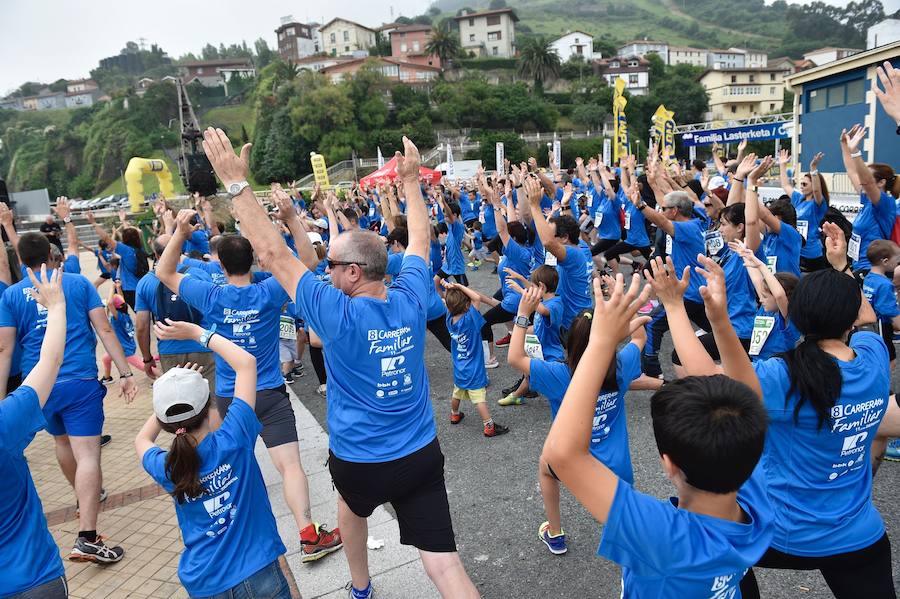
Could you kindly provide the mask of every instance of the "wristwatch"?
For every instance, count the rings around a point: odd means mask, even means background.
[[[639,212],[648,207],[648,206],[649,205],[644,202],[642,202],[642,203],[636,206],[636,208]]]
[[[63,222],[66,224],[70,224],[72,221],[71,217],[69,216],[67,216],[63,218]]]
[[[241,193],[246,188],[250,187],[250,184],[245,180],[232,183],[227,187],[227,192],[230,196],[229,199],[233,198]]]
[[[205,347],[208,347],[211,338],[216,332],[216,324],[211,329],[202,331],[199,337],[199,343]]]
[[[514,321],[514,325],[522,328],[527,329],[529,325],[529,318],[522,315],[518,315]]]

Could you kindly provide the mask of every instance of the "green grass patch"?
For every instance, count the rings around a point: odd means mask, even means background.
[[[213,125],[225,128],[232,140],[240,136],[242,126],[246,129],[249,139],[252,139],[255,127],[255,112],[252,106],[241,104],[242,105],[224,106],[211,109],[203,114],[199,119],[202,127]]]

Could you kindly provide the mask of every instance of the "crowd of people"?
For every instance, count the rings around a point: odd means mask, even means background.
[[[860,153],[866,127],[852,126],[822,152],[839,151],[862,208],[852,223],[832,207],[817,153],[806,171],[789,174],[790,154],[721,156],[683,166],[651,150],[644,165],[630,155],[611,166],[594,156],[542,170],[535,159],[463,182],[423,183],[417,147],[404,137],[395,178],[344,193],[274,185],[264,201],[247,184],[250,144],[235,151],[223,130],[207,129],[202,146],[228,196],[234,227],[216,220],[210,201],[196,197],[191,207],[175,211],[164,199],[154,203],[155,222],[149,239],[122,214],[115,232],[90,219],[100,240],[96,249],[80,243],[65,197],[54,208],[66,231],[50,220],[37,232],[17,234],[9,208],[0,204],[0,221],[16,252],[22,273],[12,273],[5,251],[0,256],[0,382],[7,392],[0,404],[0,478],[1,563],[0,596],[22,599],[67,597],[66,578],[23,452],[40,429],[53,435],[58,463],[78,499],[78,531],[68,559],[106,564],[123,560],[127,550],[99,534],[104,403],[114,363],[124,401],[135,399],[134,368],[152,378],[152,410],[134,442],[139,465],[171,495],[184,545],[177,576],[191,597],[299,596],[253,448],[260,436],[283,481],[284,497],[299,531],[302,562],[318,560],[342,548],[350,570],[349,598],[373,597],[367,552],[367,519],[380,504],[393,505],[403,543],[418,548],[426,572],[443,598],[479,597],[458,553],[433,406],[450,396],[446,419],[459,425],[472,403],[484,438],[516,433],[493,418],[540,396],[549,401],[551,422],[545,445],[534,456],[546,516],[537,537],[555,556],[568,552],[559,497],[564,485],[604,528],[598,554],[621,565],[624,597],[760,597],[755,568],[819,570],[835,597],[895,597],[890,541],[872,497],[872,482],[883,457],[900,459],[900,404],[891,390],[895,330],[900,332],[900,247],[891,239],[897,217],[900,181],[889,164],[865,164]],[[307,352],[328,411],[329,469],[337,494],[338,528],[330,529],[313,518],[288,384],[306,376],[303,357]],[[664,500],[636,491],[625,411],[628,390],[651,390],[650,410],[661,466],[678,495]],[[427,330],[450,355],[453,389],[431,389],[425,359]],[[885,63],[876,96],[900,123],[900,73]],[[505,346],[518,381],[489,397],[487,370],[501,366],[495,348]],[[482,291],[471,286],[466,271],[494,267],[498,286]],[[783,196],[762,202],[758,189],[777,164]],[[96,254],[100,276],[92,282],[80,274],[79,249]],[[667,331],[675,348],[664,378],[660,350]],[[106,350],[98,373],[96,337]]]

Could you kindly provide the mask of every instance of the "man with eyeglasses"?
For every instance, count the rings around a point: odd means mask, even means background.
[[[399,519],[401,543],[418,547],[427,574],[444,597],[467,598],[479,596],[457,553],[443,471],[444,461],[437,438],[424,355],[428,286],[433,285],[429,264],[429,221],[419,185],[419,154],[414,144],[404,137],[404,155],[396,154],[397,174],[403,184],[407,205],[408,243],[401,270],[389,289],[383,284],[388,256],[383,242],[374,232],[359,230],[346,231],[331,241],[328,256],[332,287],[317,280],[302,262],[294,257],[270,223],[245,181],[249,171],[250,143],[236,155],[224,131],[209,128],[204,135],[204,149],[216,173],[233,198],[233,207],[246,235],[259,255],[261,266],[271,272],[322,339],[328,373],[329,468],[338,494],[338,516],[351,575],[350,597],[366,599],[373,595],[367,559],[367,518],[379,504],[391,502]]]
[[[666,194],[660,205],[660,211],[654,210],[642,201],[636,206],[643,216],[666,234],[666,254],[672,258],[676,272],[680,277],[685,267],[690,267],[691,273],[688,286],[684,295],[684,304],[689,317],[693,323],[707,331],[711,330],[699,291],[702,280],[694,271],[694,267],[700,266],[696,256],[706,253],[704,227],[693,211],[693,204],[689,196],[683,191],[673,191]],[[662,373],[658,356],[663,336],[669,327],[664,307],[661,303],[650,314],[651,320],[646,326],[648,338],[642,357],[642,371],[650,377],[659,377]]]

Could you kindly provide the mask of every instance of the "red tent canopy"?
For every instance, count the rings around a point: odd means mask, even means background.
[[[375,187],[379,181],[385,180],[392,181],[397,177],[397,161],[395,156],[389,160],[380,168],[360,180],[359,185],[364,188]],[[428,183],[435,183],[439,182],[442,176],[441,172],[424,166],[420,166],[419,171],[419,177]]]

